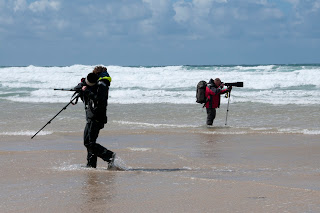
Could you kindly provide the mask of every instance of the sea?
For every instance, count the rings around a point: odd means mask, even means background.
[[[109,93],[108,122],[103,130],[106,134],[110,132],[138,132],[155,131],[209,134],[297,134],[320,135],[320,64],[271,64],[269,65],[212,65],[194,66],[190,65],[174,66],[125,66],[103,65],[107,67],[112,80]],[[0,136],[20,135],[30,137],[34,135],[41,127],[48,124],[36,137],[55,134],[82,133],[85,125],[84,107],[80,100],[78,104],[65,107],[69,102],[74,92],[53,90],[57,88],[71,89],[97,65],[47,66],[35,66],[31,65],[18,67],[0,67],[0,105],[1,109],[0,118]],[[226,83],[243,82],[244,87],[233,87],[230,98],[221,95],[221,105],[218,110],[213,126],[206,126],[206,111],[201,104],[196,103],[196,87],[198,82],[202,80],[208,81],[217,77]],[[60,114],[49,122],[58,112]]]

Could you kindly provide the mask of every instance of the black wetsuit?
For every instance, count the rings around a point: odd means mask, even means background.
[[[87,149],[87,166],[90,167],[96,168],[97,164],[97,157],[101,158],[105,161],[110,162],[113,152],[107,149],[100,144],[96,143],[99,133],[100,129],[104,128],[104,126],[107,122],[107,116],[106,114],[108,102],[109,81],[105,80],[101,80],[103,81],[98,81],[96,85],[90,87],[86,85],[84,81],[78,84],[74,89],[79,89],[83,86],[87,86],[86,90],[81,92],[81,98],[85,105],[86,117],[87,124],[86,124],[84,132],[84,144]]]

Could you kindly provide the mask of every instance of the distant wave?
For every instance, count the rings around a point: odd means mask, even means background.
[[[112,77],[112,81],[110,89],[110,103],[126,104],[137,103],[164,103],[187,104],[195,104],[196,85],[201,80],[207,80],[218,77],[225,82],[233,82],[244,81],[244,88],[233,88],[231,99],[232,102],[246,102],[276,104],[316,104],[320,103],[320,65],[312,64],[314,65],[249,65],[215,66],[208,65],[204,66],[162,66],[134,67],[108,66],[108,71]],[[61,102],[69,102],[72,92],[54,91],[53,88],[72,88],[78,84],[81,78],[86,76],[95,66],[77,65],[61,67],[40,67],[31,65],[26,67],[0,67],[0,99],[18,102],[30,102],[35,103],[48,102],[52,103]],[[222,103],[226,103],[225,99],[222,99]]]

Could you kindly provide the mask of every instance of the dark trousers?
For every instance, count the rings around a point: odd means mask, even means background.
[[[214,108],[206,108],[207,114],[207,125],[212,125],[214,120],[216,116],[216,109]]]
[[[110,158],[112,157],[113,152],[109,150],[97,143],[96,142],[97,137],[98,139],[99,132],[104,126],[104,124],[99,122],[93,121],[88,121],[85,128],[84,133],[84,145],[87,149],[87,166],[91,167],[96,168],[97,164],[97,157],[101,158],[105,161],[110,162]]]

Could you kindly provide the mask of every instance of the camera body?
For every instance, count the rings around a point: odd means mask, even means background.
[[[243,82],[236,82],[232,83],[224,83],[225,86],[230,87],[228,86],[239,87],[243,87]]]

